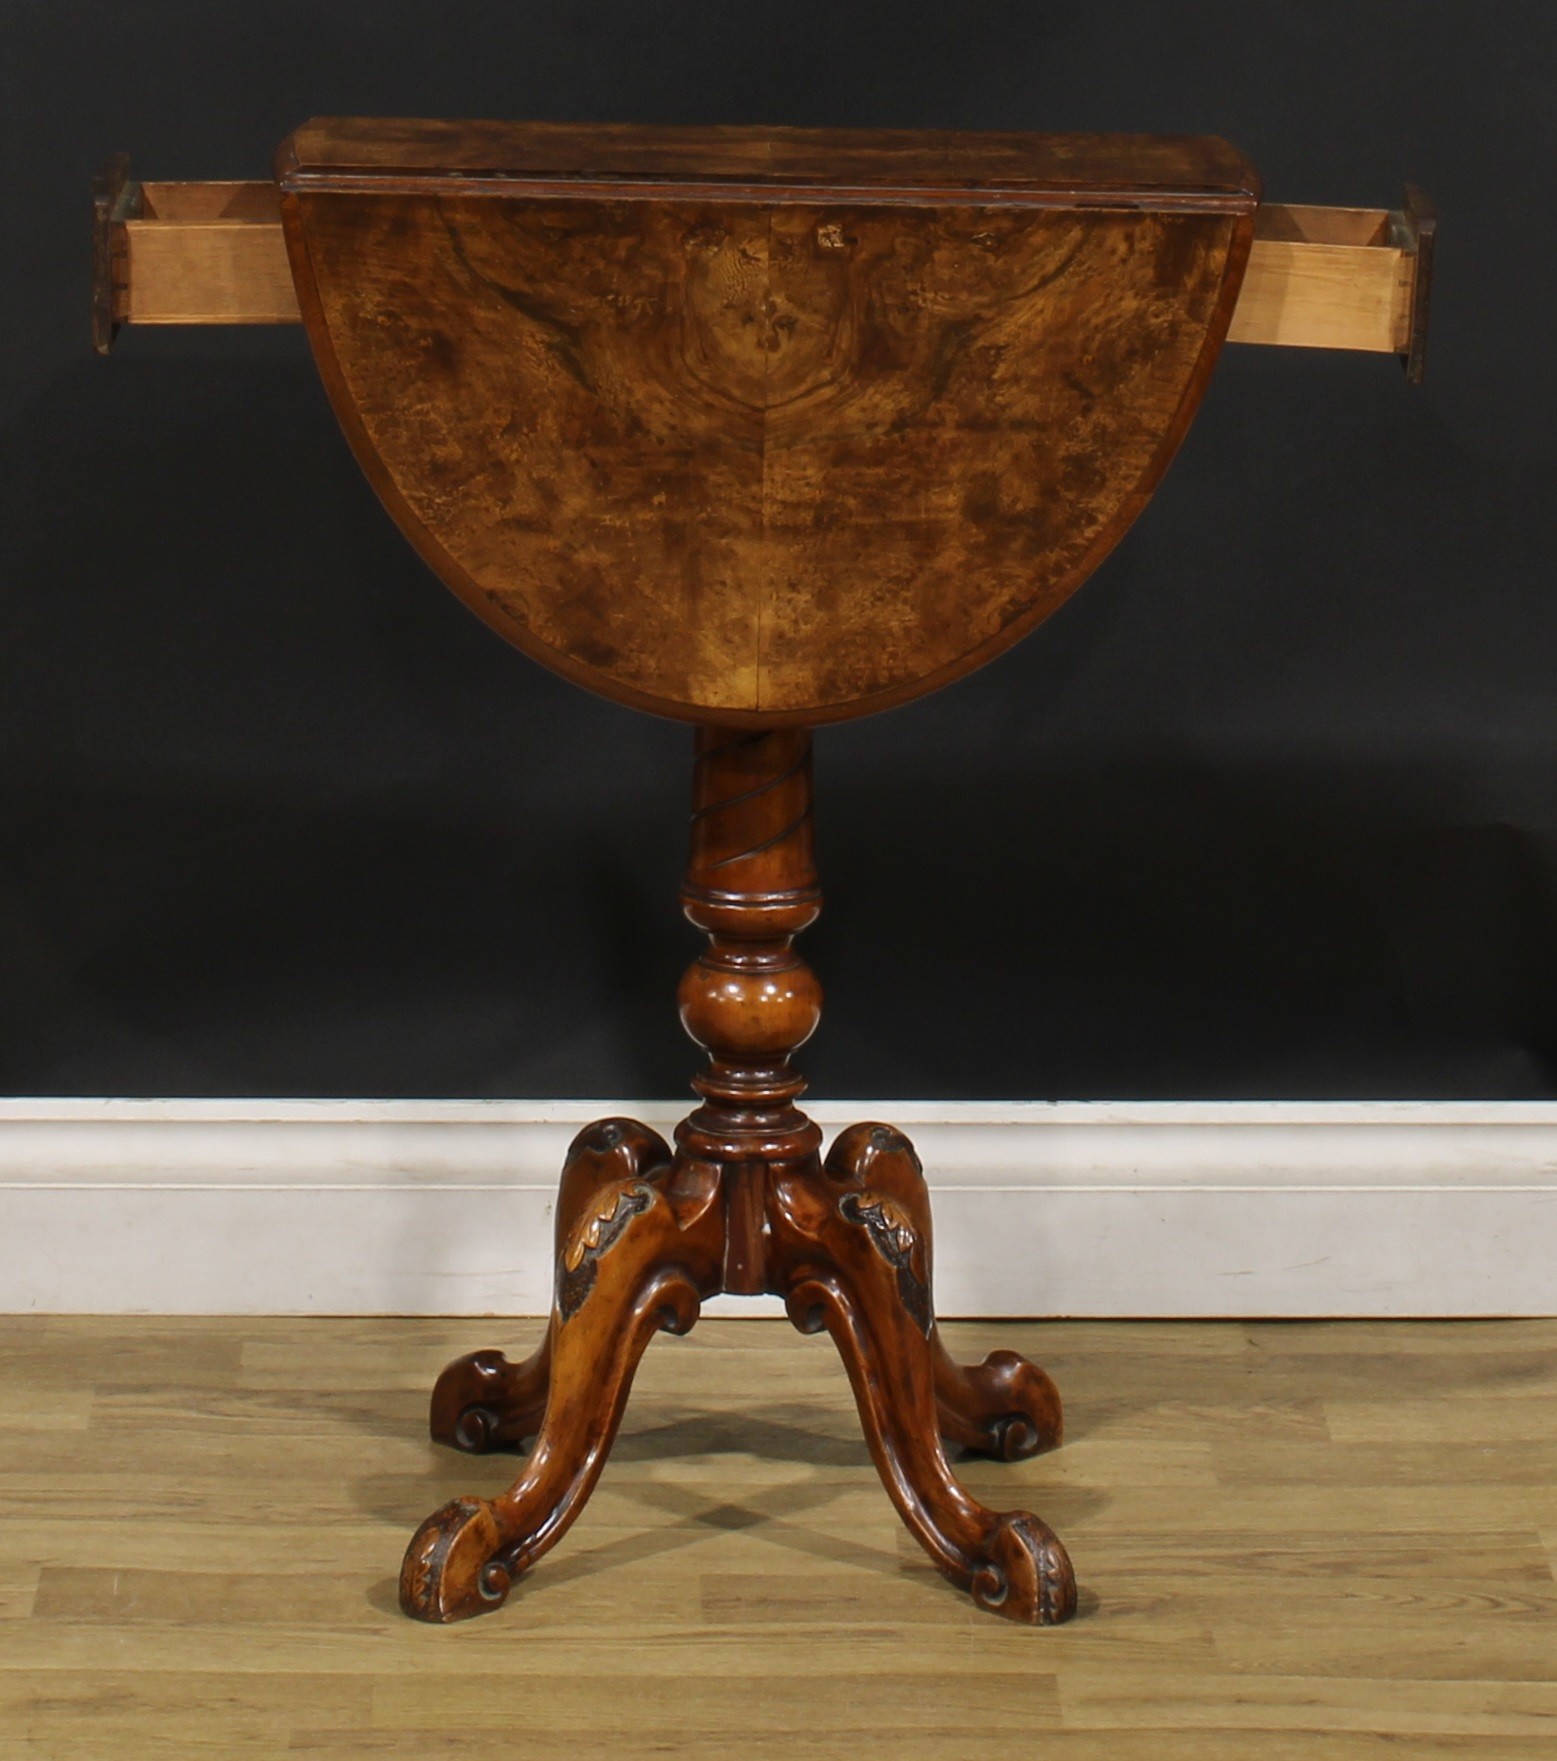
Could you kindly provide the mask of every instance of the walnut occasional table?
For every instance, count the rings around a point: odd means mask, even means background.
[[[681,1022],[709,1057],[673,1146],[629,1118],[591,1124],[570,1147],[556,1211],[556,1298],[545,1342],[522,1364],[484,1350],[448,1366],[432,1394],[431,1435],[468,1452],[535,1442],[514,1485],[500,1497],[450,1502],[411,1539],[400,1578],[405,1612],[443,1622],[493,1609],[580,1513],[611,1447],[638,1359],[655,1331],[685,1332],[713,1293],[778,1293],[798,1328],[833,1334],[887,1493],[936,1564],[983,1608],[1026,1623],[1061,1622],[1075,1611],[1075,1579],[1060,1540],[1033,1514],[985,1510],[957,1481],[942,1440],[1011,1460],[1059,1443],[1062,1405],[1048,1375],[1009,1350],[966,1368],[947,1355],[933,1320],[927,1188],[911,1143],[888,1123],[859,1123],[823,1149],[790,1057],[818,1025],[821,988],[792,943],[820,912],[811,823],[811,727],[907,702],[976,668],[1031,630],[1083,582],[1139,513],[1185,434],[1225,339],[1395,351],[1420,378],[1432,215],[1413,191],[1403,212],[1260,207],[1259,181],[1244,157],[1218,139],[316,120],[281,145],[274,184],[135,184],[118,159],[97,188],[96,339],[106,352],[120,323],[304,322],[340,424],[388,511],[434,572],[503,637],[571,680],[630,706],[697,724],[686,914],[709,940],[680,985]]]

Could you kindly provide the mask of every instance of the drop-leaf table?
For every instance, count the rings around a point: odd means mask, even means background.
[[[386,508],[432,570],[501,636],[569,679],[622,703],[696,724],[690,859],[681,903],[709,942],[680,985],[681,1022],[709,1057],[673,1146],[632,1119],[604,1119],[580,1132],[566,1159],[556,1214],[555,1300],[544,1344],[522,1364],[482,1350],[447,1367],[432,1394],[432,1436],[469,1452],[535,1442],[509,1492],[446,1504],[412,1538],[400,1579],[406,1613],[445,1622],[493,1609],[579,1514],[607,1457],[639,1357],[655,1331],[685,1332],[713,1293],[778,1293],[798,1327],[833,1334],[887,1493],[936,1564],[983,1608],[1031,1624],[1066,1620],[1077,1596],[1065,1548],[1037,1516],[984,1509],[957,1480],[945,1443],[1016,1460],[1060,1442],[1061,1399],[1047,1374],[1009,1350],[966,1368],[948,1356],[933,1319],[927,1186],[910,1142],[888,1123],[859,1123],[823,1150],[791,1058],[819,1023],[821,988],[792,944],[820,911],[811,821],[811,727],[905,703],[971,671],[1035,628],[1094,570],[1140,511],[1185,435],[1224,341],[1393,352],[1421,378],[1434,216],[1415,190],[1399,212],[1264,205],[1251,164],[1217,138],[636,127],[323,118],[283,142],[270,183],[135,183],[120,157],[96,186],[94,333],[105,353],[121,325],[303,321],[337,419]]]

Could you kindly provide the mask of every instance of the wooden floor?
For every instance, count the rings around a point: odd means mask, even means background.
[[[581,1523],[496,1616],[441,1630],[404,1621],[394,1607],[395,1570],[414,1523],[449,1496],[506,1484],[512,1458],[461,1459],[424,1440],[425,1390],[446,1358],[480,1344],[524,1342],[537,1326],[460,1321],[135,1321],[0,1319],[0,1758],[32,1761],[296,1755],[531,1761],[617,1757],[959,1760],[993,1753],[1118,1761],[1233,1761],[1557,1757],[1557,1323],[984,1324],[947,1329],[964,1355],[1012,1344],[1049,1365],[1067,1397],[1069,1440],[1060,1453],[1016,1466],[969,1461],[964,1477],[988,1503],[1039,1511],[1068,1541],[1082,1587],[1081,1617],[1065,1630],[1025,1630],[982,1614],[930,1570],[879,1491],[828,1339],[803,1340],[782,1322],[703,1322],[689,1339],[652,1345],[611,1466]]]

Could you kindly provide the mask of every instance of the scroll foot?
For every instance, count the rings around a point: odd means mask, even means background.
[[[406,1552],[400,1576],[400,1603],[405,1614],[429,1622],[448,1623],[486,1612],[505,1601],[511,1580],[495,1557],[500,1547],[500,1535],[488,1502],[469,1498],[451,1501],[423,1522]]]
[[[987,1562],[977,1569],[970,1589],[979,1607],[1026,1624],[1047,1625],[1064,1623],[1075,1614],[1077,1594],[1073,1570],[1067,1553],[1051,1529],[1031,1513],[1017,1512],[998,1517],[986,1540]]]
[[[429,1427],[432,1440],[476,1455],[503,1448],[516,1448],[535,1433],[545,1409],[549,1383],[549,1336],[528,1359],[512,1365],[500,1350],[484,1349],[453,1361],[440,1373],[432,1394]]]
[[[960,1365],[950,1354],[937,1333],[933,1341],[935,1389],[941,1434],[971,1450],[1005,1461],[1023,1460],[1058,1446],[1063,1436],[1063,1413],[1059,1392],[1049,1375],[1013,1350],[996,1350],[979,1365]]]

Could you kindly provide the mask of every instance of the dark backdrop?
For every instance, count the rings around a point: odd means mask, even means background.
[[[1154,503],[1094,581],[1034,638],[938,698],[818,736],[820,845],[830,908],[807,945],[829,988],[828,1018],[807,1056],[817,1093],[860,1096],[1529,1096],[1557,1094],[1557,596],[1553,595],[1555,81],[1549,7],[1343,0],[1274,4],[853,4],[840,0],[594,5],[8,0],[0,27],[4,144],[0,418],[0,1091],[67,1094],[658,1095],[679,1091],[691,1063],[670,999],[693,938],[676,914],[689,732],[595,701],[503,647],[427,575],[356,474],[296,330],[127,332],[106,363],[87,347],[87,180],[113,148],[146,178],[262,177],[276,141],[311,113],[1222,132],[1250,151],[1273,199],[1393,206],[1408,175],[1438,197],[1443,219],[1427,386],[1413,392],[1389,358],[1229,348],[1195,428]]]

